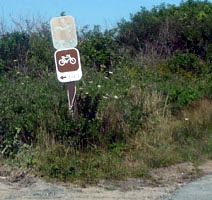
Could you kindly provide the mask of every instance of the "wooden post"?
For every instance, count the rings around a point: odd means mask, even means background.
[[[68,83],[67,84],[67,92],[68,100],[69,110],[71,114],[76,114],[77,112],[76,102],[75,98],[76,94],[76,89],[75,82],[70,82]]]

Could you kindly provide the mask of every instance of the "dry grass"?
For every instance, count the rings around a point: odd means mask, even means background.
[[[189,121],[190,125],[194,127],[198,127],[208,123],[212,122],[212,101],[208,99],[204,98],[193,103],[189,108],[182,111],[181,115],[181,119],[187,121]]]
[[[210,154],[212,146],[211,136],[212,126],[211,119],[212,121],[212,101],[207,99],[202,99],[193,103],[190,107],[182,111],[179,116],[173,116],[168,109],[168,97],[164,97],[162,93],[155,91],[149,92],[145,92],[143,95],[143,111],[148,117],[145,122],[145,128],[140,128],[137,132],[134,138],[130,138],[130,143],[135,151],[134,150],[135,157],[141,157],[140,164],[148,168],[165,166],[176,163],[186,160],[193,161],[205,159],[207,153]],[[139,161],[135,160],[136,166],[138,166]],[[203,148],[196,148],[200,145]]]
[[[177,153],[175,153],[175,147],[172,143],[171,125],[172,121],[172,117],[167,105],[168,97],[163,96],[161,92],[154,91],[148,92],[150,91],[145,91],[142,96],[143,100],[143,108],[144,116],[149,116],[145,120],[145,126],[139,129],[136,134],[135,137],[130,140],[132,146],[133,146],[135,157],[141,157],[140,162],[144,169],[154,167],[165,166],[169,164],[174,163],[178,157]],[[136,164],[138,167],[138,160],[136,160]]]

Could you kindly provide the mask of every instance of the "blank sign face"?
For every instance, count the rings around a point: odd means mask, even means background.
[[[53,43],[54,48],[57,49],[73,48],[77,46],[77,36],[76,32],[75,21],[73,17],[71,16],[63,16],[61,17],[57,17],[52,19],[50,23],[51,27],[51,31],[52,35]]]

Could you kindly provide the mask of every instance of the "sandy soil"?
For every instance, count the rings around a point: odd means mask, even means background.
[[[0,166],[0,199],[3,200],[11,199],[16,200],[35,200],[42,199],[57,200],[61,199],[68,200],[81,200],[85,199],[90,200],[100,199],[107,200],[160,200],[164,199],[179,188],[195,179],[208,174],[212,174],[212,161],[209,161],[196,168],[190,163],[185,163],[179,164],[165,168],[154,169],[151,173],[152,179],[147,181],[140,179],[129,179],[125,181],[102,181],[95,186],[77,185],[65,183],[49,183],[33,176],[30,171],[25,171],[21,169],[15,170],[5,165]]]

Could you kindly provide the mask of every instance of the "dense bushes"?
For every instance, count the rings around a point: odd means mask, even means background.
[[[25,74],[31,74],[29,75],[39,76],[47,71],[51,71],[54,69],[53,50],[49,28],[44,23],[42,27],[35,31],[31,32],[26,30],[21,31],[17,31],[7,32],[1,36],[0,43],[0,65],[3,71],[11,71],[16,70]]]
[[[18,69],[22,68],[22,69],[26,68],[26,55],[28,51],[29,47],[29,36],[27,33],[21,32],[15,32],[11,33],[8,33],[2,36],[1,40],[0,41],[0,46],[1,64],[4,69],[6,71],[14,69]]]
[[[107,178],[129,175],[131,176],[144,175],[147,168],[164,166],[185,160],[185,154],[196,160],[202,154],[212,155],[211,150],[211,93],[212,89],[211,62],[211,19],[212,4],[207,1],[195,1],[189,0],[177,6],[163,4],[148,11],[143,8],[137,13],[131,16],[131,21],[121,21],[116,29],[100,31],[100,27],[94,27],[93,31],[85,28],[78,33],[79,39],[78,47],[81,57],[83,73],[83,79],[77,82],[76,110],[75,114],[69,113],[65,84],[58,83],[54,70],[53,48],[48,24],[44,23],[37,29],[28,29],[19,31],[5,32],[0,39],[0,150],[3,156],[15,158],[20,162],[27,159],[27,164],[51,176],[63,178],[85,176],[90,180],[96,177]],[[207,115],[202,121],[197,118],[207,111]],[[201,138],[201,131],[204,135],[203,141]],[[195,148],[201,145],[205,148]],[[192,105],[193,111],[189,110]]]
[[[189,53],[175,53],[173,57],[171,57],[168,61],[168,66],[170,70],[174,73],[180,73],[183,75],[189,77],[187,78],[192,78],[192,76],[197,76],[203,73],[204,72],[206,72],[207,68],[206,64],[204,64],[204,63],[197,55]]]
[[[141,11],[135,14],[131,15],[131,19],[129,22],[123,21],[118,24],[119,32],[118,38],[121,44],[134,49],[138,51],[142,51],[147,52],[153,48],[159,56],[168,56],[178,50],[191,53],[196,54],[201,58],[206,59],[210,54],[210,44],[212,43],[211,36],[212,29],[209,25],[212,20],[212,5],[209,1],[190,0],[181,3],[180,6],[168,5],[163,4],[159,6],[155,7],[149,11],[144,8],[141,8]]]
[[[96,26],[95,26],[93,30],[86,30],[86,26],[82,31],[81,29],[79,49],[82,55],[82,61],[87,64],[85,65],[88,67],[93,68],[99,71],[108,73],[111,67],[113,67],[119,62],[120,58],[118,46],[117,40],[116,42],[115,37],[115,31],[111,30],[106,30],[103,34],[100,30],[100,27]]]

